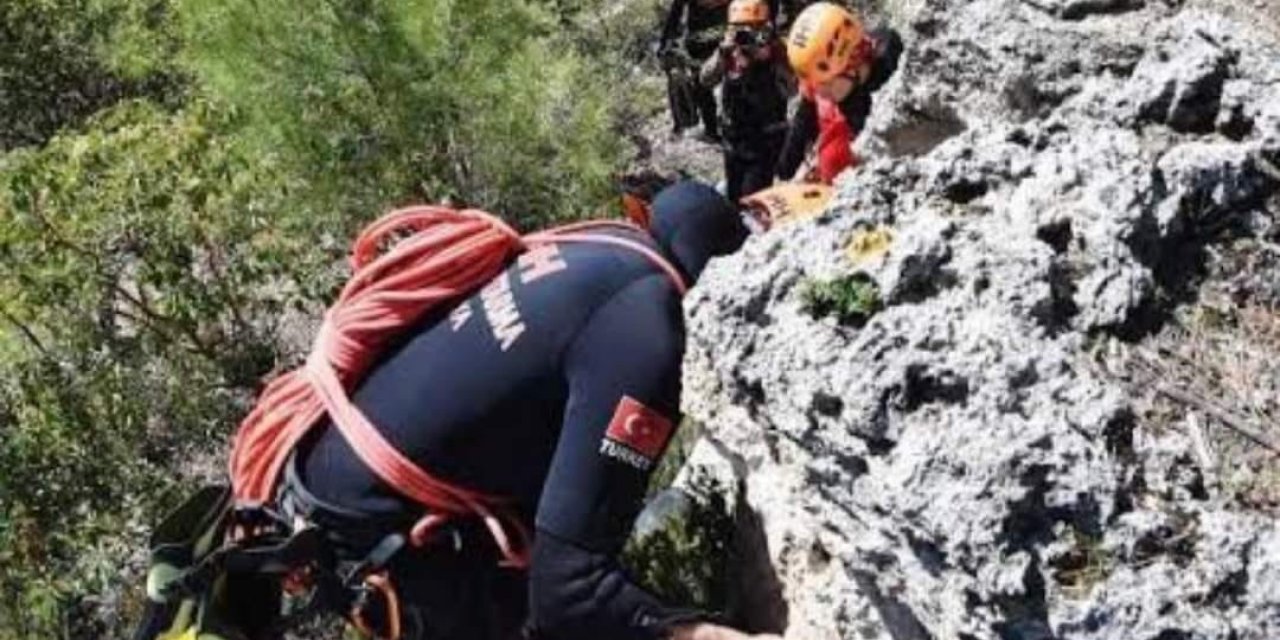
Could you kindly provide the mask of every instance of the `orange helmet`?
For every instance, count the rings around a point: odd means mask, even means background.
[[[853,57],[861,50],[864,37],[863,28],[858,17],[845,8],[826,2],[818,2],[807,7],[798,15],[786,40],[789,61],[797,76],[802,80],[815,84],[821,84],[841,74],[849,67]]]
[[[770,17],[769,7],[764,0],[733,0],[728,9],[728,22],[732,25],[761,25],[769,21]]]

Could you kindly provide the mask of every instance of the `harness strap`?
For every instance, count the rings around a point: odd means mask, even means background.
[[[363,585],[366,590],[366,594],[377,594],[383,598],[384,614],[386,625],[386,634],[382,635],[372,628],[365,617],[367,602],[357,602],[350,612],[349,616],[356,628],[367,637],[389,640],[399,640],[402,634],[399,597],[387,573],[385,571],[369,574],[364,580]]]
[[[573,225],[526,237],[526,242],[530,244],[566,243],[597,244],[609,245],[623,248],[640,255],[665,274],[681,296],[687,294],[688,286],[678,269],[657,252],[637,241],[617,236],[584,234],[576,231],[607,226],[625,228],[633,230],[639,228],[629,223],[608,222],[603,224]]]
[[[316,348],[305,367],[306,376],[336,426],[361,460],[384,482],[415,502],[429,508],[430,512],[413,527],[411,539],[415,545],[423,544],[433,530],[453,517],[475,514],[481,518],[497,543],[506,566],[527,567],[527,559],[512,545],[499,517],[489,505],[501,505],[501,500],[493,496],[467,490],[436,478],[415,464],[390,444],[350,399],[333,369],[324,358],[324,348]],[[321,329],[317,344],[322,346],[330,337],[330,326],[327,322]],[[527,538],[522,526],[514,516],[507,519],[520,534],[522,539]]]

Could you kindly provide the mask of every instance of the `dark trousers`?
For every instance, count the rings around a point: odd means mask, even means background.
[[[525,572],[499,568],[495,554],[465,550],[458,552],[444,545],[424,550],[408,550],[389,566],[391,580],[400,596],[402,640],[518,640],[522,638],[527,609],[527,581]],[[482,545],[489,540],[477,540],[472,545]]]
[[[717,106],[713,90],[697,83],[694,93],[698,111],[700,115],[704,130],[709,135],[713,137],[719,137]]]
[[[773,182],[775,167],[783,142],[783,137],[779,135],[761,133],[755,138],[744,139],[736,136],[725,144],[724,159],[724,169],[726,184],[726,195],[731,202],[738,203],[739,199],[771,186]]]
[[[693,95],[705,132],[710,136],[719,137],[719,120],[717,112],[717,103],[713,89],[704,86],[695,80]],[[696,78],[703,63],[715,53],[717,44],[698,43],[687,41],[686,47],[691,57],[696,63],[692,72]]]

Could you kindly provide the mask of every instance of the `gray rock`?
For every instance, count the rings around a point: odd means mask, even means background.
[[[1049,12],[1064,19],[1071,20],[1080,19],[1090,15],[1116,13],[1141,8],[1144,4],[1143,0],[1024,0],[1028,4]]]
[[[838,181],[839,193],[826,215],[751,239],[739,254],[714,261],[686,301],[690,342],[685,365],[685,411],[704,423],[733,465],[728,465],[761,529],[756,557],[765,558],[783,587],[774,608],[783,611],[793,638],[1219,640],[1280,637],[1280,534],[1274,521],[1240,509],[1206,474],[1188,436],[1135,430],[1137,410],[1128,392],[1088,364],[1090,348],[1108,339],[1138,341],[1163,322],[1172,305],[1194,291],[1206,247],[1224,237],[1273,230],[1280,150],[1280,46],[1244,26],[1168,3],[990,0],[923,0],[908,23],[909,51],[898,76],[880,94],[858,149],[870,160]],[[857,329],[808,316],[799,305],[800,282],[862,271],[879,285],[886,307]],[[893,234],[887,253],[850,260],[844,250],[858,231],[877,226]]]
[[[1224,86],[1231,64],[1231,54],[1219,40],[1201,30],[1195,29],[1161,45],[1149,49],[1135,71],[1130,87],[1134,94],[1138,118],[1166,124],[1178,131],[1206,132],[1212,130],[1221,103]]]

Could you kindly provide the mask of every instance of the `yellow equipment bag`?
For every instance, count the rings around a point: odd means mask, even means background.
[[[146,584],[147,606],[133,640],[254,640],[279,617],[280,595],[279,580],[273,576],[259,575],[233,576],[216,560],[226,553],[226,541],[231,518],[231,494],[228,487],[213,485],[202,488],[164,519],[150,539],[150,559]]]
[[[829,185],[800,183],[783,183],[757,192],[741,199],[741,203],[746,206],[751,217],[764,229],[814,218],[823,212],[834,193],[834,189]]]
[[[200,622],[209,608],[208,598],[180,595],[174,592],[172,585],[191,568],[210,555],[222,543],[230,504],[230,492],[226,486],[206,486],[169,514],[155,530],[150,541],[150,559],[146,584],[148,605],[133,640],[196,640],[203,637],[212,640],[218,637],[199,634]]]

